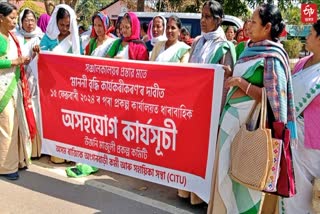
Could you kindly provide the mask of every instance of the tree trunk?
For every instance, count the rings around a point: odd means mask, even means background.
[[[47,14],[51,15],[51,14],[53,11],[55,5],[53,1],[51,0],[44,0],[45,7]],[[71,8],[75,9],[76,3],[77,5],[77,0],[60,0],[60,2],[58,3],[63,4],[68,4]]]
[[[50,16],[53,11],[54,7],[54,2],[50,0],[44,0],[45,7],[47,15],[48,13]]]
[[[70,2],[70,6],[75,10],[76,5],[78,1],[79,0],[73,0]]]
[[[77,5],[77,0],[60,0],[60,4],[66,4],[70,6],[71,8],[75,9],[76,3]]]
[[[139,11],[143,12],[144,10],[144,2],[145,4],[144,0],[138,0],[137,3],[137,11]]]

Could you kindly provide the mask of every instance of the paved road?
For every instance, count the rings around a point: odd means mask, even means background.
[[[206,213],[207,204],[192,206],[186,201],[177,197],[175,189],[132,178],[118,174],[101,170],[97,173],[83,178],[69,178],[65,175],[64,168],[72,164],[64,165],[57,165],[51,164],[47,157],[43,157],[39,160],[34,162],[28,170],[20,172],[20,179],[16,181],[9,181],[0,177],[0,214],[19,214],[48,213],[70,214],[74,213],[81,214],[101,213],[112,214],[146,214],[189,213],[202,214]]]

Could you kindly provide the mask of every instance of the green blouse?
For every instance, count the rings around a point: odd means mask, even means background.
[[[236,60],[240,59],[239,58],[239,57],[245,48],[246,44],[246,41],[242,42],[241,42],[237,44],[235,48],[236,52]]]
[[[2,35],[0,33],[0,69],[9,68],[10,68],[12,63],[10,59],[9,61],[7,58],[7,54],[8,48],[9,47],[7,39]]]
[[[252,84],[255,85],[262,87],[263,85],[263,81],[264,67],[260,66],[258,67],[257,67],[253,74],[250,77],[246,78],[245,79]]]

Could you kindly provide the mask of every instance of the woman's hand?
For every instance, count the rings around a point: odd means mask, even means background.
[[[39,45],[35,45],[33,48],[33,52],[38,53],[40,52],[40,46]]]
[[[30,61],[30,57],[29,57],[19,56],[21,57],[16,58],[18,59],[12,60],[12,66],[15,66],[23,64],[28,64]]]
[[[240,77],[228,77],[230,78],[226,79],[225,83],[225,87],[229,88],[230,87],[236,86],[240,86],[241,82],[243,79]]]

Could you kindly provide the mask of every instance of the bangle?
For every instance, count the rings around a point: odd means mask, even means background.
[[[246,89],[246,92],[244,93],[248,94],[249,88],[250,90],[251,83],[249,83]]]

